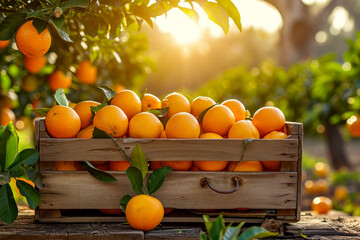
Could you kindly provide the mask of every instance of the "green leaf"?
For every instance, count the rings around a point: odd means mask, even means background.
[[[156,192],[162,185],[164,181],[166,175],[172,171],[173,171],[173,169],[169,167],[161,167],[153,172],[150,176],[147,183],[148,190],[148,194],[150,195]]]
[[[19,137],[18,136],[12,122],[10,122],[6,127],[0,142],[0,172],[1,172],[7,169],[13,162],[17,154],[18,150]]]
[[[10,179],[11,181],[10,177],[9,172],[4,172],[0,174],[0,185],[4,185],[10,183]]]
[[[236,240],[240,232],[242,227],[245,223],[246,222],[242,222],[240,223],[235,227],[229,226],[227,227],[223,237],[223,240]]]
[[[201,231],[200,234],[200,240],[208,240],[206,233]]]
[[[169,107],[164,107],[166,108],[154,109],[150,109],[146,111],[150,113],[151,113],[160,118],[164,117],[167,113],[169,109]]]
[[[125,195],[121,200],[120,204],[121,206],[122,211],[125,213],[126,213],[126,207],[128,203],[131,199],[132,197],[129,195]]]
[[[34,18],[32,25],[33,23],[33,25],[36,29],[39,35],[40,34],[47,28],[48,25],[48,22],[44,20],[37,18],[35,20]]]
[[[5,132],[6,127],[5,126],[1,126],[0,124],[0,140],[2,138]]]
[[[69,106],[69,101],[68,101],[64,92],[62,88],[61,87],[56,91],[54,96],[56,101],[58,105],[67,106]]]
[[[106,132],[99,129],[95,127],[93,133],[93,138],[110,138],[110,135],[106,133]]]
[[[61,28],[65,21],[65,19],[64,15],[62,15],[58,18],[56,18],[52,16],[49,21],[57,30],[59,33],[61,30]]]
[[[42,12],[44,11],[34,11],[32,10],[27,14],[26,19],[31,18],[38,18],[43,20],[46,21],[46,17],[44,13]]]
[[[126,170],[126,175],[127,175],[130,181],[132,188],[133,189],[135,193],[140,194],[144,194],[143,189],[143,180],[142,175],[139,169],[135,167],[131,166]]]
[[[201,6],[206,13],[207,13],[209,20],[213,21],[215,23],[222,28],[225,34],[227,34],[229,29],[229,15],[222,5],[219,4],[214,2],[209,2],[205,1],[207,2],[201,4]]]
[[[106,182],[115,182],[118,180],[115,178],[110,174],[100,170],[94,167],[90,162],[86,161],[84,162],[80,162],[83,168],[87,170],[93,177],[101,181]]]
[[[91,112],[94,114],[98,111],[104,107],[108,105],[107,102],[103,102],[102,104],[95,106],[90,106]]]
[[[23,12],[19,11],[11,14],[6,17],[3,20],[0,25],[0,40],[8,40],[12,38],[16,32],[19,27],[25,22],[25,19],[27,14]]]
[[[252,138],[247,138],[246,140],[245,138],[244,144],[247,145],[249,144],[253,141],[255,140]]]
[[[223,233],[223,231],[225,227],[225,223],[222,215],[220,215],[212,222],[210,222],[208,216],[203,216],[206,229],[209,236],[209,239],[222,239]]]
[[[268,231],[261,227],[259,227],[253,226],[243,232],[237,239],[238,240],[248,240],[264,238],[276,236],[280,233],[278,233],[268,232]]]
[[[37,161],[39,157],[39,153],[37,149],[33,149],[29,148],[30,149],[25,149],[17,154],[14,161],[9,167],[10,171],[13,168],[17,167],[19,165],[24,164],[28,166],[30,165],[34,165]]]
[[[18,215],[18,211],[17,207],[11,188],[9,184],[6,184],[1,187],[0,192],[0,219],[4,222],[10,225],[16,219]]]
[[[142,176],[142,180],[144,180],[147,174],[148,170],[148,163],[147,161],[144,153],[138,144],[136,144],[132,150],[131,155],[131,160],[132,166],[136,168],[141,172]]]
[[[17,180],[16,182],[16,186],[17,186],[19,190],[21,195],[25,197],[29,205],[32,209],[34,209],[39,206],[40,202],[40,195],[36,190],[36,189],[26,182],[21,180]]]
[[[64,28],[60,28],[62,29],[58,32],[60,37],[65,41],[71,43],[74,41],[69,37],[69,35]]]
[[[108,101],[109,101],[117,94],[115,90],[114,90],[108,86],[104,85],[101,85],[97,87],[101,90],[102,90],[103,94],[104,92],[105,97],[107,100]]]
[[[32,109],[31,111],[38,115],[42,117],[46,116],[46,115],[50,110],[52,108],[38,108],[36,109]]]
[[[32,181],[38,189],[42,189],[43,185],[42,180],[43,182],[43,177],[41,173],[34,168],[28,168],[30,167],[26,168],[26,175],[30,181]]]
[[[218,4],[219,4],[225,9],[236,25],[240,31],[242,31],[242,27],[240,14],[238,10],[231,0],[217,0]]]
[[[198,117],[198,121],[201,123],[203,119],[203,118],[207,112],[208,111],[215,106],[217,105],[215,104],[207,108],[202,112],[200,113]]]
[[[11,177],[18,178],[23,176],[26,175],[26,171],[24,167],[20,166],[13,168],[9,170],[10,174]]]
[[[143,19],[148,23],[151,28],[153,28],[153,21],[152,21],[150,13],[149,8],[148,8],[144,5],[137,5],[133,4],[131,9],[135,15]]]
[[[194,9],[182,7],[178,7],[182,12],[186,14],[189,18],[196,22],[200,21],[199,20],[199,15]]]
[[[88,8],[89,6],[89,0],[70,0],[70,1],[62,5],[61,6],[62,10],[64,11],[68,9],[68,8],[79,7],[84,8]]]

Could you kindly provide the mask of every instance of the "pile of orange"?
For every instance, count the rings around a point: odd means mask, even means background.
[[[247,113],[244,105],[239,100],[229,99],[220,104],[216,104],[211,98],[200,96],[190,102],[184,95],[175,92],[168,95],[161,101],[157,96],[147,93],[140,99],[134,91],[124,89],[120,91],[112,98],[111,105],[105,106],[93,115],[90,107],[100,105],[100,102],[84,101],[76,104],[74,108],[59,106],[53,107],[46,116],[45,123],[49,135],[56,138],[91,138],[95,127],[104,131],[115,138],[145,138],[208,139],[245,139],[249,138],[260,139],[283,139],[288,137],[284,132],[285,126],[285,118],[280,109],[273,107],[263,107],[254,113],[252,120],[245,120]],[[163,166],[167,166],[179,171],[187,171],[191,170],[198,171],[280,171],[280,162],[276,161],[244,161],[240,163],[223,161],[163,161],[161,162],[152,162],[150,168],[154,170]],[[98,161],[92,163],[97,167],[105,170],[122,171],[127,170],[129,163]],[[78,170],[77,164],[58,163],[57,170]],[[169,108],[162,121],[155,115],[147,110]],[[52,78],[66,78],[61,71],[55,71]]]

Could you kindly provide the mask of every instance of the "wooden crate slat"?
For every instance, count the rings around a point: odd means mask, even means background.
[[[289,172],[269,173],[263,172],[259,173],[205,172],[172,172],[167,176],[163,186],[153,195],[163,203],[164,207],[168,207],[182,209],[194,209],[194,206],[207,209],[230,209],[239,208],[262,209],[283,209],[296,208],[296,187],[297,173]],[[118,182],[110,183],[106,183],[95,179],[86,172],[76,172],[44,171],[44,187],[40,190],[41,198],[40,209],[89,209],[120,208],[120,200],[124,195],[133,193],[128,179],[124,172],[111,172],[111,174],[117,178]],[[231,178],[236,177],[241,178],[242,184],[238,190],[232,194],[217,194],[206,186],[201,186],[200,179],[204,177],[210,179],[213,185],[220,189],[229,190],[233,188]]]
[[[130,140],[122,139],[116,139],[117,143],[130,155],[132,148],[138,143],[146,155],[148,161],[180,161],[187,160],[200,161],[198,160],[215,161],[223,160],[232,161],[239,161],[243,150],[244,140],[222,139],[197,139],[193,140],[189,139],[178,139],[174,140],[168,139],[134,139]],[[115,149],[115,144],[109,139],[66,139],[40,138],[40,161],[97,161],[101,160],[112,161],[121,161],[126,159],[122,153]],[[244,155],[244,161],[297,161],[298,155],[298,139],[282,139],[280,140],[255,140],[248,144]]]

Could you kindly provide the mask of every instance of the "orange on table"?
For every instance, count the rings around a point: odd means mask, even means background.
[[[153,172],[154,171],[162,167],[163,167],[163,166],[161,161],[151,161],[150,164],[150,168]]]
[[[4,49],[5,48],[9,45],[10,41],[11,40],[0,40],[0,49]]]
[[[104,131],[113,137],[118,138],[120,138],[124,136],[127,131],[128,127],[128,120],[124,112],[118,107],[113,105],[109,105],[104,107],[97,112],[96,113],[93,119],[93,125],[99,129]]]
[[[279,108],[273,107],[263,107],[259,109],[258,109],[253,116],[252,122],[259,132],[261,137],[262,137],[269,133],[273,131],[281,131],[284,129],[285,123],[285,117],[281,110]]]
[[[325,214],[329,212],[332,208],[333,207],[332,200],[327,197],[323,196],[318,196],[320,197],[315,197],[312,202],[311,206],[311,210],[316,212],[319,214]]]
[[[327,163],[321,162],[317,162],[314,167],[314,172],[316,176],[322,178],[322,177],[326,177],[328,176],[330,171],[330,167]]]
[[[49,85],[51,89],[51,90],[55,92],[58,88],[62,87],[63,89],[67,89],[71,86],[72,82],[72,79],[66,75],[60,70],[57,70],[51,74],[49,78]]]
[[[343,201],[346,200],[347,196],[348,196],[349,190],[346,186],[342,185],[338,186],[334,189],[334,195],[335,199],[339,201]]]
[[[33,24],[33,19],[24,23],[18,30],[15,37],[16,43],[18,48],[20,52],[24,54],[25,56],[34,58],[42,56],[46,54],[49,49],[51,45],[51,36],[49,30],[46,28],[39,34]]]
[[[318,193],[317,187],[315,182],[311,180],[306,180],[304,184],[305,192],[310,195],[313,195]]]
[[[93,138],[94,125],[93,127],[93,125],[89,125],[89,126],[81,130],[76,136],[76,138],[81,138],[88,139]]]
[[[167,123],[165,129],[167,138],[178,138],[182,139],[193,138],[198,138],[200,134],[200,127],[198,122],[194,116],[189,113],[184,112],[180,112],[172,116]]]
[[[15,116],[14,112],[10,109],[5,107],[6,108],[2,108],[1,113],[1,124],[0,124],[1,126],[5,126],[10,122],[16,123],[15,122]]]
[[[38,79],[33,75],[28,75],[23,78],[22,79],[22,89],[26,92],[32,92],[37,89],[38,85]]]
[[[73,161],[56,161],[55,164],[55,169],[58,171],[78,171],[78,170],[75,165],[75,162]]]
[[[187,98],[181,94],[176,92],[173,92],[165,97],[162,102],[161,107],[162,108],[164,108],[169,107],[168,111],[165,117],[168,118],[170,118],[177,113],[184,112],[190,113],[191,109],[190,103],[189,102]]]
[[[267,169],[273,171],[280,171],[281,167],[281,161],[261,161],[262,165]],[[277,131],[272,131],[263,137],[263,139],[284,139],[288,137],[285,133]]]
[[[252,123],[251,121],[247,120],[241,120],[237,122],[230,128],[230,129],[228,133],[228,138],[231,139],[245,139],[250,138],[259,139],[259,133],[257,129]]]
[[[166,132],[167,131],[163,130],[160,136],[160,138],[167,138]]]
[[[318,179],[315,183],[315,188],[317,192],[315,193],[320,194],[325,194],[329,191],[330,185],[328,180],[324,179]]]
[[[157,97],[149,93],[145,93],[141,100],[141,106],[142,104],[141,111],[144,112],[151,109],[160,109],[161,107],[161,100]]]
[[[125,171],[132,165],[128,162],[130,161],[110,161],[109,164],[109,170],[114,171]]]
[[[35,74],[41,71],[46,64],[47,60],[45,56],[41,56],[33,58],[31,57],[24,56],[24,65],[26,70],[31,73]]]
[[[224,102],[220,104],[226,106],[233,112],[233,113],[235,117],[235,122],[237,122],[241,120],[245,120],[246,115],[246,111],[245,107],[239,100],[235,99],[230,99],[225,101]]]
[[[221,171],[225,169],[228,163],[228,161],[194,161],[193,166],[197,168],[198,170],[203,171]],[[220,135],[213,133],[207,133],[200,135],[199,139],[200,138],[205,139],[223,139]]]
[[[151,196],[147,195],[138,195],[132,198],[131,198],[127,205],[126,210],[126,218],[131,227],[141,230],[145,231],[149,231],[153,229],[160,224],[163,218],[164,214],[164,210],[163,206],[159,200]]]
[[[352,115],[348,120],[347,119],[346,126],[351,136],[355,138],[360,138],[360,115],[354,116],[356,115]]]
[[[81,122],[79,117],[75,111],[71,108],[66,106],[57,105],[57,106],[52,107],[46,115],[45,120],[45,125],[47,131],[51,137],[60,138],[71,138],[75,137],[80,130]]]
[[[80,62],[77,69],[76,73],[76,77],[77,77],[79,81],[85,84],[93,84],[96,82],[97,74],[97,67],[92,65],[89,60],[85,60],[81,62]]]
[[[261,172],[263,171],[263,167],[260,161],[242,161],[236,165],[235,170],[234,167],[237,162],[230,162],[227,168],[228,171],[232,171],[247,172]]]
[[[205,113],[205,114],[202,121],[202,125],[205,132],[210,132],[218,134],[222,136],[225,136],[228,132],[229,130],[235,122],[235,117],[234,115],[229,108],[223,105],[216,105]]]
[[[123,90],[121,91],[115,95],[111,102],[111,104],[116,106],[120,108],[126,115],[129,120],[130,121],[133,116],[141,112],[141,102],[139,98],[136,94],[136,93],[130,90]]]
[[[201,96],[197,96],[191,103],[191,114],[196,118],[205,110],[211,106],[215,105],[216,103],[214,100],[208,97]]]
[[[123,211],[120,209],[99,209],[97,210],[104,214],[111,215],[118,215],[123,214]]]
[[[167,166],[175,170],[176,171],[187,171],[192,167],[193,163],[192,161],[162,161],[161,165],[163,166]]]
[[[79,115],[81,122],[81,129],[83,129],[89,126],[90,125],[90,121],[92,117],[91,106],[96,106],[100,105],[100,103],[95,101],[83,101],[79,103],[74,107],[75,112]]]
[[[132,117],[132,118],[129,123],[129,136],[133,138],[159,138],[164,129],[164,128],[161,122],[154,114],[147,112],[141,112]]]

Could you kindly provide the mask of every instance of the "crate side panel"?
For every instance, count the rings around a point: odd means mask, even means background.
[[[296,187],[297,173],[284,172],[274,173],[231,173],[215,172],[211,173],[193,172],[173,172],[167,176],[163,186],[153,195],[162,201],[164,207],[168,207],[182,209],[192,209],[196,208],[209,209],[230,209],[239,208],[262,209],[296,209]],[[110,172],[116,177],[119,182],[109,183],[102,182],[93,178],[86,172],[74,172],[44,171],[44,187],[40,190],[41,198],[40,209],[89,209],[120,208],[120,199],[127,194],[133,194],[128,179],[124,172]],[[220,189],[229,190],[233,188],[232,177],[237,177],[241,180],[242,184],[236,192],[231,194],[222,194],[216,193],[206,186],[202,186],[200,179],[207,177],[213,185]]]

